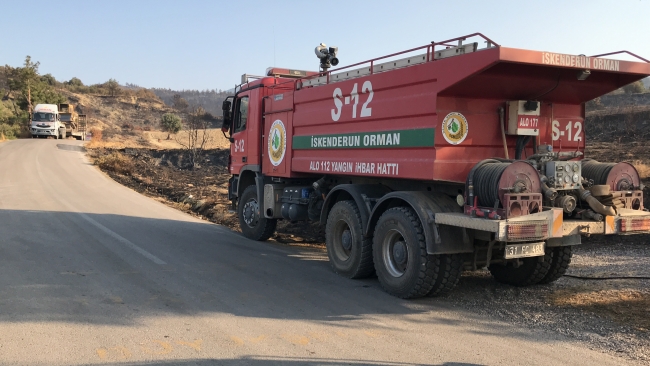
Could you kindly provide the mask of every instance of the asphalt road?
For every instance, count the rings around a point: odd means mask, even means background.
[[[144,365],[338,365],[342,364],[385,365],[586,365],[626,365],[626,361],[594,351],[557,335],[534,331],[479,317],[463,309],[451,308],[434,298],[411,301],[400,300],[382,292],[376,280],[346,280],[333,273],[322,250],[250,241],[225,228],[195,219],[115,183],[88,162],[77,141],[37,140],[16,140],[0,144],[0,364],[75,365],[97,364]]]

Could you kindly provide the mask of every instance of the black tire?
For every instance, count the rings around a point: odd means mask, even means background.
[[[501,264],[493,264],[489,266],[489,270],[494,278],[499,282],[520,287],[534,285],[540,283],[549,271],[552,259],[552,251],[547,250],[541,261],[539,257],[530,257],[520,259],[522,264],[518,267],[514,267],[513,263]]]
[[[355,279],[367,277],[373,274],[374,270],[372,254],[372,239],[364,237],[363,233],[361,217],[358,207],[354,201],[349,200],[347,201],[339,201],[333,206],[328,215],[326,230],[326,243],[327,251],[330,262],[336,273],[342,276]]]
[[[239,199],[237,210],[241,230],[244,236],[250,239],[258,241],[264,241],[270,238],[275,231],[277,224],[277,219],[268,219],[260,215],[260,210],[257,195],[257,190],[255,185],[247,187]]]
[[[552,252],[552,258],[549,270],[545,277],[538,283],[543,284],[547,284],[555,281],[561,277],[565,274],[568,268],[572,258],[572,247],[568,246],[564,247],[559,247],[549,248]]]
[[[427,296],[438,296],[447,293],[455,287],[460,279],[463,268],[463,257],[459,254],[451,254],[449,255],[438,255],[439,259],[439,264],[436,281]]]
[[[386,210],[379,219],[374,234],[373,249],[374,265],[380,284],[385,291],[400,298],[415,298],[427,295],[433,288],[437,278],[440,256],[428,256],[426,249],[426,245],[422,225],[416,214],[411,208],[403,207],[397,207]]]

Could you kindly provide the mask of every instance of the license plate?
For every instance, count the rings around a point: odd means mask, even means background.
[[[537,243],[514,244],[510,245],[506,245],[505,250],[505,259],[509,259],[529,257],[541,256],[545,254],[545,242],[535,242]]]

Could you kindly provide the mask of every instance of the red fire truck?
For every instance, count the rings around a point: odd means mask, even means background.
[[[504,47],[477,33],[331,70],[338,63],[336,48],[321,44],[315,51],[321,62],[319,73],[271,67],[263,77],[244,76],[234,95],[225,101],[223,130],[231,139],[229,195],[245,237],[262,241],[273,235],[278,220],[315,220],[325,226],[327,252],[334,271],[347,278],[360,278],[376,274],[383,289],[403,299],[445,293],[455,286],[462,271],[488,268],[497,281],[518,286],[549,283],[564,275],[571,260],[572,246],[580,244],[582,235],[650,233],[650,214],[643,207],[642,183],[635,168],[627,163],[602,163],[585,158],[585,102],[650,75],[650,61],[625,51],[593,56],[561,54]],[[624,52],[640,60],[635,63],[605,57]]]

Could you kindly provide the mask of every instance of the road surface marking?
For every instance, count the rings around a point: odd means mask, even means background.
[[[159,265],[167,265],[164,261],[140,247],[101,224],[85,214],[76,209],[73,205],[62,199],[56,194],[53,195],[55,200],[67,207],[70,211],[79,215],[84,219],[99,229],[123,244]],[[46,188],[51,189],[51,184],[45,184],[49,181],[43,175],[40,163],[39,161],[36,167],[36,169],[40,179]]]
[[[123,237],[101,224],[96,221],[87,215],[83,213],[79,212],[74,212],[94,226],[128,247],[159,265],[166,265],[167,263],[154,255]],[[71,209],[73,208],[70,205],[66,203],[63,203]],[[72,210],[73,212],[77,210]]]
[[[253,338],[249,338],[249,341],[252,343],[258,343],[265,340],[268,337],[265,335],[260,335],[260,336]]]
[[[108,358],[108,352],[111,351],[116,351],[120,353],[122,359],[127,359],[131,358],[132,354],[131,353],[127,348],[123,347],[115,347],[111,348],[100,348],[96,350],[96,352],[100,359],[105,360]]]
[[[236,336],[230,336],[230,338],[236,345],[240,346],[245,344],[245,341],[242,339]]]
[[[199,351],[201,350],[201,346],[203,341],[200,339],[198,339],[193,342],[182,341],[176,341],[175,343],[179,345],[182,345],[190,347],[197,351]]]
[[[311,342],[309,338],[302,335],[284,334],[281,337],[293,344],[298,345],[307,345]]]
[[[150,349],[144,346],[141,346],[142,351],[147,354],[158,355],[164,355],[172,353],[173,349],[173,348],[170,343],[159,340],[153,340],[152,342],[159,344],[162,348],[162,350],[157,352]]]
[[[183,352],[177,348],[175,349],[170,342],[159,340],[151,340],[150,342],[154,343],[160,346],[161,350],[155,350],[146,346],[145,343],[139,343],[139,353],[136,346],[135,354],[138,358],[143,355],[168,355],[180,352]],[[128,347],[120,346],[116,346],[114,347],[98,348],[94,351],[101,360],[116,359],[121,359],[125,360],[133,357],[133,354]],[[178,340],[173,342],[180,346],[185,346],[194,350],[200,353],[203,343],[203,339],[195,339],[194,341]]]

